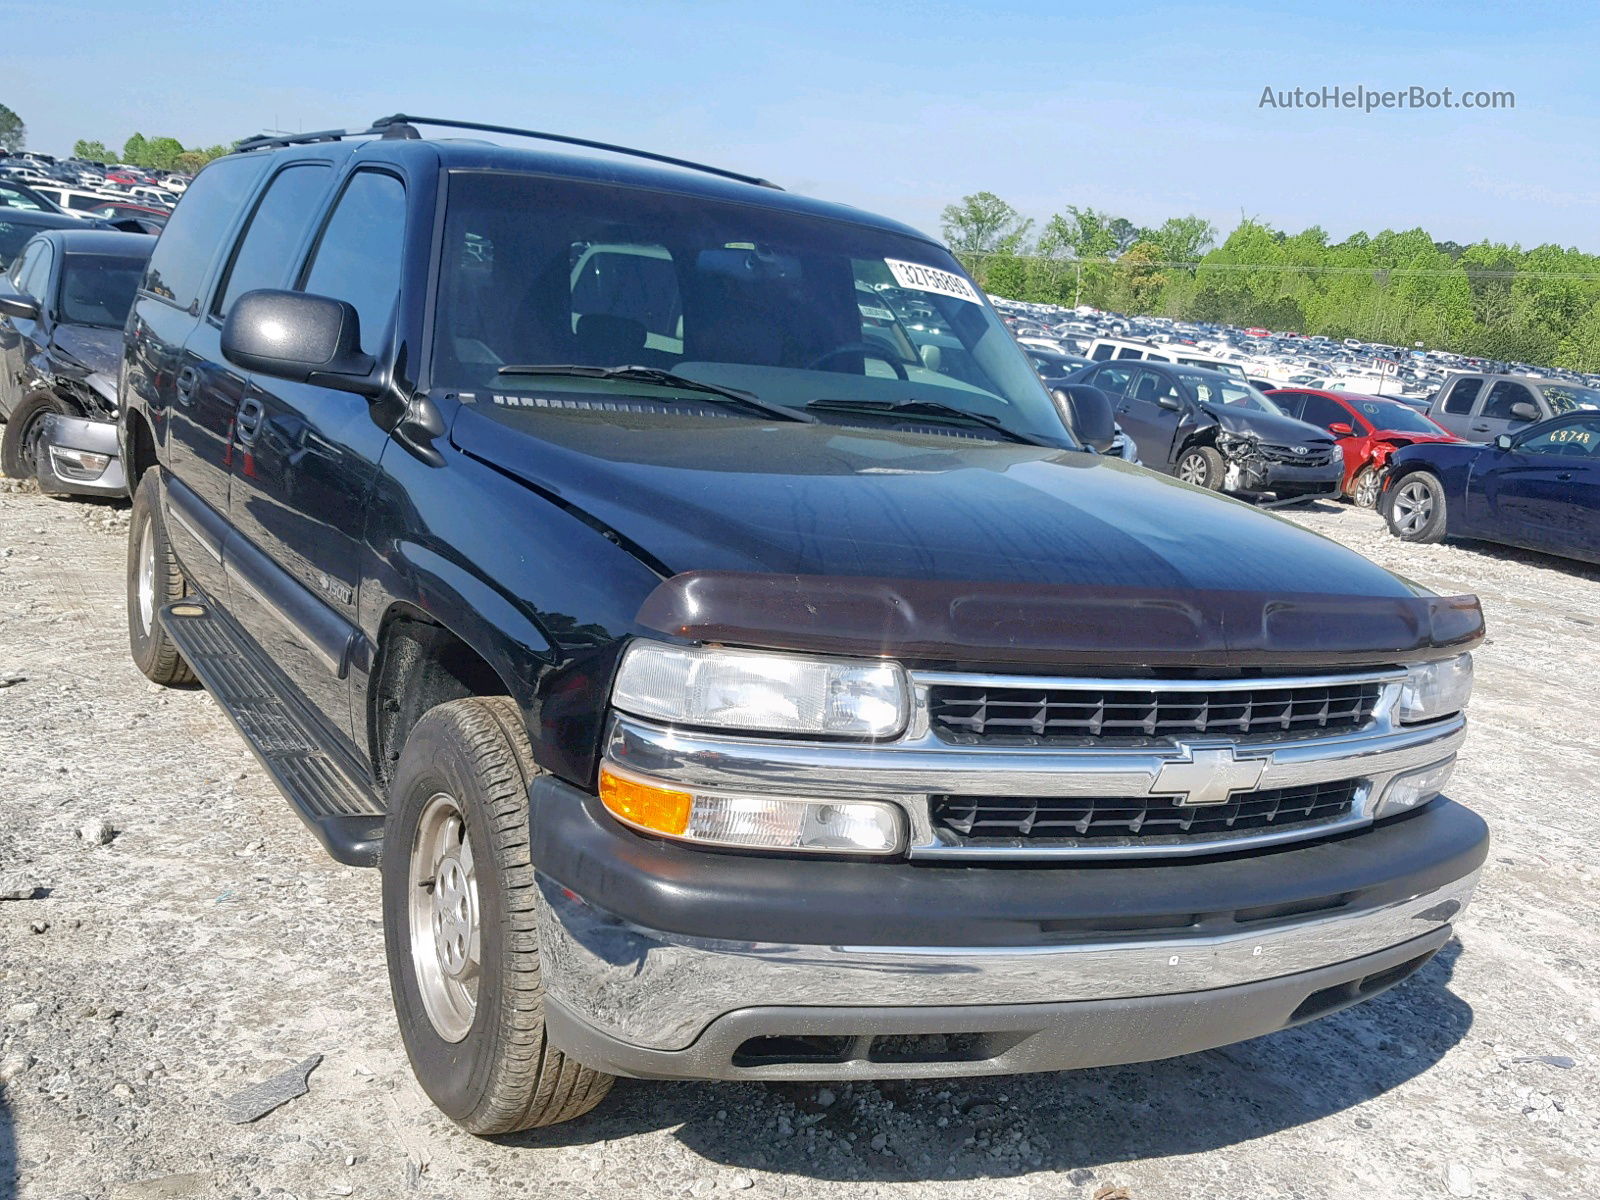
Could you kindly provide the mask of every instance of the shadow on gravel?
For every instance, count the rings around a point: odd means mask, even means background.
[[[1464,539],[1452,539],[1448,544],[1457,549],[1492,560],[1529,566],[1561,573],[1575,579],[1600,582],[1600,565],[1493,542]]]
[[[17,1195],[19,1187],[16,1146],[11,1116],[4,1085],[0,1085],[0,1200],[10,1200]]]
[[[938,1179],[984,1179],[1095,1168],[1125,1161],[1213,1151],[1345,1112],[1425,1072],[1465,1036],[1472,1022],[1472,1008],[1447,989],[1460,946],[1453,939],[1427,966],[1389,993],[1323,1020],[1227,1048],[1162,1062],[1043,1075],[826,1086],[837,1098],[827,1104],[821,1085],[673,1084],[621,1080],[597,1112],[579,1122],[500,1139],[509,1150],[599,1143],[665,1128],[699,1156],[724,1168],[767,1171],[821,1179],[897,1182]]]

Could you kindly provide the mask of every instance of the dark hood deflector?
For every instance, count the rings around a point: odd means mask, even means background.
[[[661,583],[644,602],[638,617],[640,625],[678,638],[752,647],[867,656],[887,656],[918,663],[1029,667],[1053,674],[1074,666],[1138,668],[1232,668],[1365,667],[1431,659],[1470,649],[1483,638],[1484,624],[1477,596],[1372,596],[1074,586],[705,571],[679,574]]]

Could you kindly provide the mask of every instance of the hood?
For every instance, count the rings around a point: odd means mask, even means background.
[[[1326,430],[1302,421],[1284,416],[1247,409],[1237,405],[1207,404],[1200,406],[1216,420],[1221,429],[1231,433],[1252,434],[1264,442],[1276,445],[1331,445],[1334,439]]]
[[[620,535],[667,573],[718,571],[1155,589],[1317,593],[1344,596],[1416,597],[1418,590],[1340,545],[1269,514],[1122,462],[1076,451],[827,423],[776,423],[730,416],[724,411],[650,407],[650,411],[569,411],[505,407],[481,402],[460,406],[450,427],[452,444]],[[594,402],[589,397],[541,398],[542,403]]]
[[[123,330],[95,326],[63,324],[56,327],[53,334],[53,343],[56,350],[84,370],[85,374],[96,372],[116,378],[123,348]]]

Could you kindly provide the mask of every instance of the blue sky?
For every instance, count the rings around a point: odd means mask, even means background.
[[[210,0],[6,0],[0,98],[28,121],[33,148],[61,152],[82,135],[117,147],[134,130],[200,144],[227,142],[262,129],[349,126],[397,109],[544,128],[633,144],[765,175],[789,188],[881,212],[936,233],[941,207],[964,193],[987,188],[1038,219],[1071,204],[1111,210],[1143,224],[1192,211],[1230,229],[1242,212],[1292,230],[1319,223],[1334,236],[1421,225],[1441,239],[1560,243],[1600,252],[1600,71],[1600,5],[1538,3],[1470,8],[1424,0],[1378,4],[1284,1],[1269,6],[1033,3],[802,0],[794,4],[467,0],[458,3]],[[1274,111],[1257,107],[1262,89],[1324,86],[1514,90],[1514,111]]]

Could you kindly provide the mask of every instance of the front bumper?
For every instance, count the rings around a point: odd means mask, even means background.
[[[1335,498],[1340,495],[1343,469],[1342,459],[1337,454],[1329,463],[1318,466],[1300,466],[1288,463],[1273,462],[1257,456],[1226,460],[1223,491],[1255,494],[1270,493],[1280,502],[1301,502],[1322,497]]]
[[[634,835],[611,821],[592,797],[546,777],[533,790],[543,974],[551,1039],[580,1060],[615,1073],[652,1077],[834,1079],[1000,1073],[1143,1061],[1242,1040],[1320,1016],[1381,991],[1422,965],[1450,936],[1452,922],[1469,901],[1488,843],[1482,820],[1447,800],[1355,836],[1174,865],[1089,864],[1071,867],[978,867],[822,861],[708,853]]]
[[[36,475],[41,492],[58,495],[127,496],[128,488],[115,422],[57,414],[46,414],[41,420],[39,450],[36,461]],[[80,454],[105,456],[109,460],[102,469],[86,471],[77,465]]]

